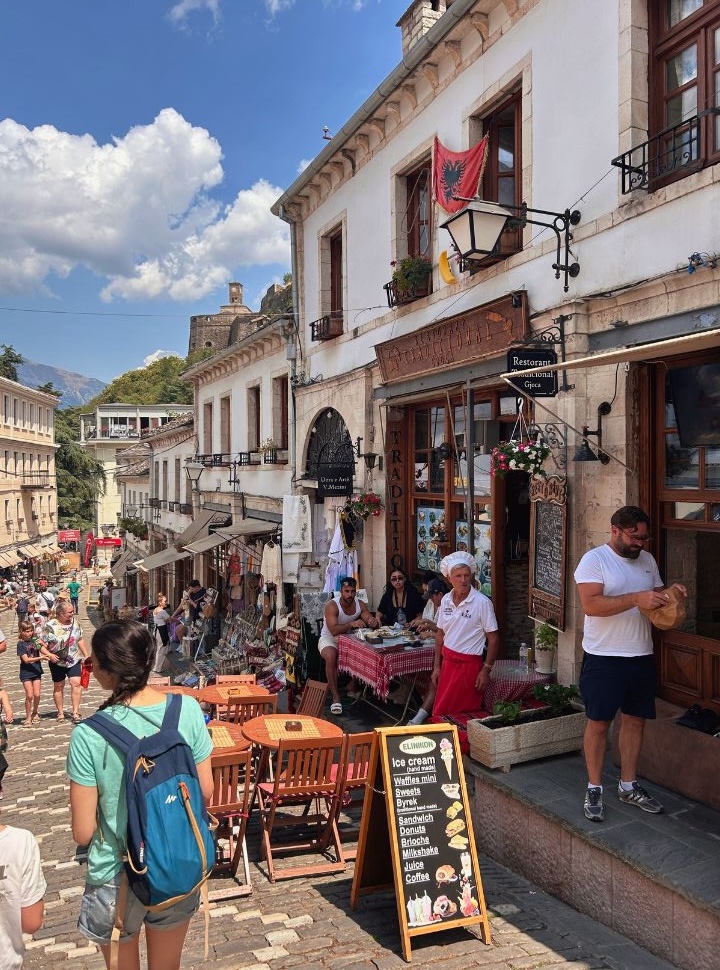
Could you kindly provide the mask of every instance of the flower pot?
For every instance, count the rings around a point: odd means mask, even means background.
[[[514,764],[581,749],[587,719],[583,707],[573,703],[574,713],[550,719],[530,721],[526,719],[534,714],[533,710],[524,712],[518,724],[491,728],[489,722],[498,723],[498,718],[470,719],[466,724],[471,757],[487,767],[507,770]]]
[[[539,649],[536,644],[535,649],[535,666],[536,672],[544,674],[552,674],[554,669],[556,649]]]

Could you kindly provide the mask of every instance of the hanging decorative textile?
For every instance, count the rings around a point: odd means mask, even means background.
[[[477,196],[487,157],[488,135],[485,135],[478,144],[464,152],[451,152],[435,137],[433,149],[433,194],[436,202],[447,212],[454,213],[463,208],[468,203],[454,199],[454,195],[469,198]]]

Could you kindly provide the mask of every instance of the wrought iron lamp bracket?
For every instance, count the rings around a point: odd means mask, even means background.
[[[566,361],[566,337],[565,324],[572,318],[573,314],[561,314],[553,320],[552,325],[542,330],[534,332],[524,340],[516,341],[516,345],[539,348],[550,346],[559,347],[561,364]],[[558,387],[558,391],[566,392],[574,389],[576,384],[567,384],[567,372],[563,368],[562,375],[562,382]]]

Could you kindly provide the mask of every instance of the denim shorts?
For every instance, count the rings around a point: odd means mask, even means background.
[[[115,918],[116,906],[121,874],[117,874],[110,882],[100,885],[86,884],[77,927],[85,937],[98,944],[110,944]],[[199,907],[199,891],[160,912],[151,912],[139,901],[132,891],[128,889],[126,910],[120,940],[126,941],[138,935],[143,923],[157,930],[171,929],[189,921]]]

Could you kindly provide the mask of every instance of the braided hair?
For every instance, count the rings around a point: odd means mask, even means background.
[[[92,638],[92,650],[99,667],[106,673],[115,677],[117,681],[116,687],[99,709],[99,711],[114,705],[127,704],[131,697],[146,687],[155,657],[155,644],[145,625],[133,620],[123,620],[104,624],[96,630]]]

